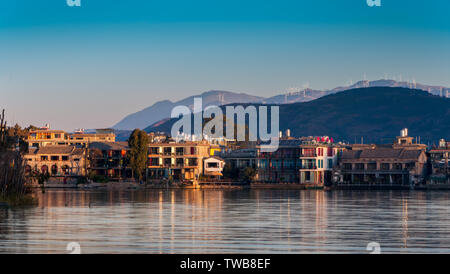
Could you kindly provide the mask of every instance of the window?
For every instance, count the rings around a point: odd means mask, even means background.
[[[182,147],[177,147],[176,150],[176,155],[182,156],[184,153],[184,148]]]
[[[267,168],[267,160],[263,159],[259,159],[258,162],[258,167],[263,169]]]
[[[315,155],[315,149],[311,148],[307,148],[303,149],[303,156],[308,157],[314,157]]]
[[[333,159],[328,159],[328,168],[332,168],[333,166]],[[331,148],[327,149],[330,150],[330,149]]]
[[[48,161],[48,156],[41,156],[41,161]]]
[[[59,161],[59,156],[51,156],[51,160],[54,161]]]
[[[284,168],[295,168],[295,161],[293,160],[284,160]]]
[[[334,152],[333,148],[327,148],[327,156],[331,157],[334,156]]]
[[[68,158],[70,157],[66,156],[62,156],[62,161],[68,161]]]
[[[305,179],[306,181],[310,181],[311,175],[310,177],[310,172],[308,171],[306,172],[305,173]]]
[[[209,162],[211,163],[207,163],[207,167],[210,168],[218,168],[218,163],[216,162]]]
[[[323,148],[318,148],[318,156],[323,156]]]
[[[319,160],[319,168],[323,168],[323,160]],[[323,150],[322,151],[323,153]]]
[[[185,166],[184,165],[184,159],[182,158],[177,158],[176,161],[176,166],[181,167]]]
[[[171,159],[170,158],[166,158],[165,160],[164,158],[164,165],[167,166],[171,166]]]
[[[159,164],[159,158],[150,158],[149,161],[149,166],[158,166]]]
[[[172,151],[171,153],[171,147],[165,147],[164,150],[164,155],[171,155]]]

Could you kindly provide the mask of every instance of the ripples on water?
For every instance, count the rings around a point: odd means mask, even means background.
[[[39,195],[39,207],[0,209],[0,253],[66,253],[66,245],[70,242],[80,242],[82,253],[366,253],[367,244],[374,241],[380,243],[382,253],[450,253],[450,192],[350,191],[256,190],[201,190],[103,191],[52,190]]]

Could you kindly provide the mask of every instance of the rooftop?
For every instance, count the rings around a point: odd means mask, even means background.
[[[377,146],[372,148],[353,150],[345,150],[342,155],[342,159],[367,159],[386,158],[397,159],[412,160],[416,160],[424,150],[419,149],[415,150],[400,148],[402,149],[396,149],[392,147],[382,146]]]
[[[129,150],[129,147],[127,142],[93,142],[89,144],[89,148],[91,149],[108,150]]]
[[[47,145],[49,146],[45,146],[38,149],[29,149],[29,153],[32,154],[36,154],[40,155],[45,154],[43,155],[60,154],[65,154],[69,155],[70,154],[75,155],[79,155],[83,154],[83,149],[75,147],[76,146],[62,145]]]

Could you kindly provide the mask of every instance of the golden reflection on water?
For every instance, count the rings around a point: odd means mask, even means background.
[[[327,223],[327,201],[326,192],[324,191],[316,191],[315,195],[315,199],[316,203],[315,202],[316,219],[315,226],[319,239],[323,241],[326,241],[326,232],[328,224]]]
[[[404,242],[403,248],[407,248],[408,234],[408,201],[407,199],[403,199],[402,202],[402,226],[403,244]]]
[[[17,253],[64,253],[66,244],[73,241],[79,241],[84,253],[225,253],[233,252],[250,253],[300,253],[304,252],[321,253],[327,252],[364,253],[367,242],[380,241],[385,252],[426,252],[428,248],[434,252],[450,252],[450,213],[449,194],[445,192],[398,192],[388,191],[372,192],[366,191],[330,192],[318,190],[309,191],[291,190],[193,190],[105,191],[47,190],[46,193],[36,193],[39,199],[38,206],[18,209],[0,210],[0,253],[10,252]]]

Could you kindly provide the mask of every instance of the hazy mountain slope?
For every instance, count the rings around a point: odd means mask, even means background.
[[[199,95],[191,96],[177,102],[165,101],[158,102],[151,106],[143,110],[129,115],[113,126],[113,128],[130,130],[136,128],[144,128],[160,120],[170,117],[170,113],[173,108],[178,105],[184,105],[192,107],[194,97],[202,96],[203,100],[203,106],[216,105],[220,105],[236,103],[246,103],[285,104],[289,104],[299,102],[304,102],[311,101],[324,96],[351,89],[382,86],[391,87],[397,87],[414,88],[424,90],[436,95],[441,95],[445,96],[450,93],[450,89],[440,86],[432,86],[420,84],[414,84],[407,82],[399,82],[392,80],[377,80],[375,81],[360,81],[350,86],[340,87],[325,91],[308,89],[282,94],[267,98],[249,95],[242,93],[237,93],[225,91],[209,91]]]
[[[410,129],[411,136],[421,136],[422,142],[435,142],[440,138],[450,139],[450,99],[432,95],[424,91],[404,88],[372,87],[344,91],[322,97],[316,100],[302,103],[280,105],[280,130],[291,129],[292,136],[328,135],[338,140],[343,140],[349,142],[360,142],[362,136],[365,142],[384,143],[391,142],[399,133],[400,129],[406,127]],[[145,131],[161,131],[170,132],[171,126],[175,120],[170,119],[155,126],[148,127]]]
[[[202,97],[203,107],[211,105],[219,105],[235,103],[260,103],[263,101],[263,97],[254,96],[241,93],[237,93],[225,91],[209,91],[196,96],[191,96],[176,102],[172,102],[167,100],[158,102],[153,105],[138,112],[128,115],[115,125],[112,127],[116,129],[129,130],[136,128],[144,128],[165,118],[170,117],[172,109],[176,106],[181,105],[185,105],[192,109],[194,101],[193,97]]]

